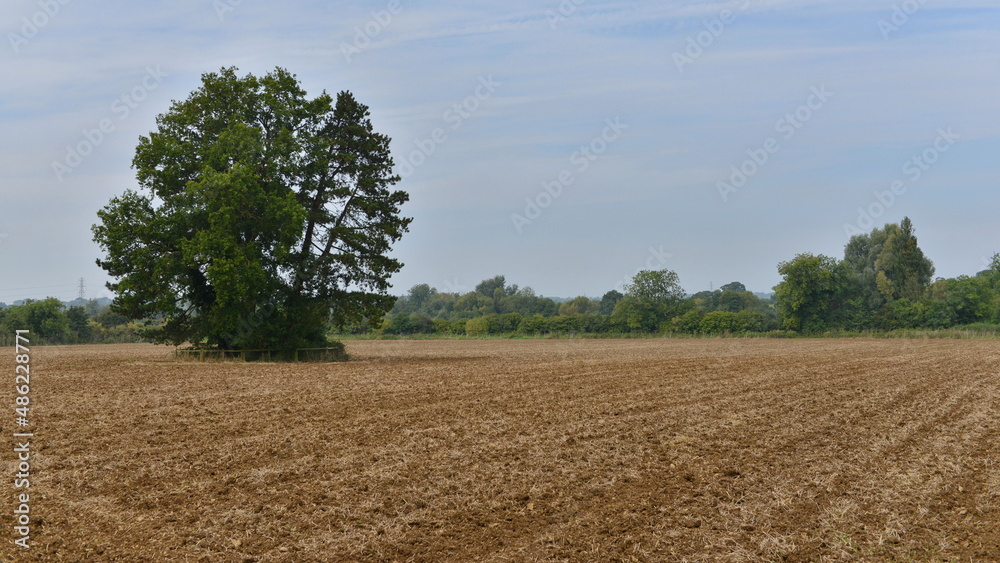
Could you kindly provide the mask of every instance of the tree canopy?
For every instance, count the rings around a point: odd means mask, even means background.
[[[400,239],[412,219],[401,217],[400,206],[408,200],[406,192],[391,189],[401,179],[394,175],[388,137],[373,131],[368,108],[345,91],[333,98],[325,92],[309,100],[295,76],[280,68],[260,78],[250,74],[239,78],[234,67],[203,75],[200,87],[157,118],[157,130],[141,138],[133,160],[140,191],[127,190],[98,212],[100,222],[93,227],[94,238],[108,255],[97,262],[116,281],[107,285],[115,294],[114,310],[130,319],[163,321],[147,335],[157,342],[178,344],[188,341],[224,348],[291,349],[325,344],[327,329],[385,313],[393,304],[388,278],[403,265],[388,255],[392,244]]]
[[[794,259],[780,264],[779,271],[785,279],[775,288],[783,323],[788,329],[816,332],[832,329],[910,328],[919,326],[936,327],[947,326],[957,318],[965,318],[970,322],[987,317],[985,310],[989,299],[979,293],[975,301],[981,308],[974,314],[963,315],[961,306],[956,303],[945,306],[945,299],[933,299],[931,282],[935,267],[918,246],[912,223],[908,217],[897,224],[888,224],[869,233],[854,235],[845,247],[844,259],[840,261],[830,257],[801,254]],[[962,293],[970,288],[962,279],[948,282],[936,290],[939,297],[947,293]]]
[[[618,301],[612,314],[612,319],[626,326],[631,330],[655,330],[663,322],[678,312],[684,292],[679,283],[679,277],[675,272],[668,270],[643,270],[635,274],[630,283],[625,286],[625,297]]]
[[[919,299],[931,282],[934,271],[933,263],[926,258],[918,246],[912,223],[908,217],[899,224],[887,224],[883,229],[876,228],[869,234],[860,234],[852,237],[845,248],[845,263],[857,278],[861,288],[861,295],[868,307],[877,308],[897,298]]]
[[[835,315],[847,280],[847,271],[840,263],[828,256],[804,253],[797,256],[792,260],[779,264],[778,271],[784,276],[784,280],[775,287],[776,297],[780,306],[784,327],[790,330],[812,332],[825,329],[830,318]]]
[[[464,294],[441,292],[426,284],[418,284],[398,298],[392,310],[382,319],[370,319],[350,327],[350,332],[392,335],[424,334],[468,335],[477,337],[485,335],[598,334],[624,334],[666,331],[693,334],[706,334],[766,332],[778,328],[773,299],[756,297],[737,281],[726,285],[724,291],[704,292],[685,298],[677,273],[667,270],[637,272],[627,285],[628,296],[616,290],[607,291],[601,298],[581,296],[561,300],[539,296],[531,288],[508,285],[505,277],[499,275],[483,280],[475,289]]]

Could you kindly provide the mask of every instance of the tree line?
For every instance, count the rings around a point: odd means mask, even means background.
[[[387,314],[333,326],[331,335],[453,335],[457,336],[607,334],[809,334],[916,329],[974,328],[1000,331],[1000,254],[995,254],[988,268],[972,276],[934,278],[934,264],[919,247],[911,220],[907,219],[850,238],[842,259],[805,252],[777,265],[782,278],[771,297],[759,297],[737,281],[715,289],[686,294],[675,271],[639,271],[621,291],[609,290],[599,299],[582,296],[563,301],[537,295],[531,288],[508,283],[502,274],[482,281],[469,293],[441,292],[425,283],[413,286],[406,294],[397,298]],[[13,334],[15,330],[29,329],[40,342],[64,344],[139,341],[163,319],[138,323],[95,300],[71,307],[52,297],[4,308],[0,303],[0,334]],[[266,309],[259,320],[252,316],[241,320],[238,329],[247,332],[268,319]]]
[[[813,333],[835,330],[858,331],[864,330],[937,329],[976,325],[994,325],[1000,323],[1000,254],[995,254],[988,268],[972,276],[962,275],[955,278],[934,278],[934,264],[919,248],[912,223],[908,217],[898,224],[888,224],[869,233],[854,235],[845,247],[844,258],[839,260],[824,255],[802,254],[778,266],[784,280],[775,287],[782,327],[789,330]]]
[[[142,327],[140,323],[130,322],[123,316],[113,311],[109,305],[101,305],[96,299],[88,301],[83,305],[67,305],[55,297],[50,297],[43,300],[26,300],[20,304],[9,306],[0,305],[0,332],[4,341],[18,330],[30,330],[32,342],[50,344],[109,343],[142,342]]]
[[[777,329],[778,322],[774,301],[757,297],[740,282],[733,282],[713,291],[704,291],[686,297],[676,273],[666,270],[638,272],[621,292],[612,289],[598,299],[581,296],[560,302],[551,298],[539,296],[530,288],[507,283],[505,276],[498,275],[480,282],[473,291],[464,294],[440,292],[426,284],[418,284],[398,299],[385,317],[354,324],[345,329],[346,333],[393,335],[431,334],[476,336],[506,334],[538,335],[543,334],[565,334],[650,333],[672,331],[688,333],[761,332]]]
[[[760,298],[737,281],[717,289],[686,294],[676,273],[668,270],[638,272],[622,292],[611,290],[598,299],[581,296],[562,302],[539,296],[530,288],[507,283],[503,274],[481,281],[471,293],[444,293],[424,283],[413,286],[383,318],[365,320],[345,327],[345,333],[387,335],[439,334],[444,335],[507,335],[641,333],[717,334],[784,333],[815,334],[829,332],[889,331],[898,329],[993,328],[1000,323],[1000,255],[995,255],[989,268],[974,275],[935,279],[933,262],[919,248],[911,220],[907,219],[852,237],[846,245],[843,259],[805,252],[777,265],[782,278],[771,298]]]

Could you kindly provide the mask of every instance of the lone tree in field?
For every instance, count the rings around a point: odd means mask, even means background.
[[[97,213],[101,222],[93,227],[94,238],[108,255],[97,263],[118,281],[107,285],[116,294],[114,310],[130,319],[163,321],[147,335],[160,343],[196,342],[225,349],[291,349],[326,345],[326,330],[367,317],[379,317],[394,304],[387,279],[403,265],[387,255],[412,220],[400,216],[400,206],[409,199],[407,192],[390,190],[401,178],[394,175],[388,137],[373,131],[368,109],[347,92],[308,99],[295,76],[280,68],[263,77],[237,77],[235,67],[203,75],[201,87],[157,118],[157,130],[140,139],[133,162],[140,190],[128,190]]]

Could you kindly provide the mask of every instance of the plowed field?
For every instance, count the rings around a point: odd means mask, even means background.
[[[9,446],[0,457],[5,492],[2,515],[4,559],[51,561],[904,561],[999,561],[1000,546],[1000,342],[990,341],[896,340],[729,340],[409,341],[349,342],[350,363],[317,365],[177,362],[170,348],[142,345],[36,348],[32,350],[32,549],[11,544],[15,457]],[[0,388],[10,442],[14,377]]]

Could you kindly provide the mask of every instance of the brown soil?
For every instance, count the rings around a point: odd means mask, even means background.
[[[32,549],[12,545],[14,453],[2,454],[4,560],[73,561],[935,561],[1000,561],[1000,344],[991,341],[897,340],[735,340],[399,341],[347,343],[356,361],[336,365],[177,362],[168,348],[144,345],[33,348]],[[1,404],[13,405],[13,375],[0,391]]]

